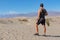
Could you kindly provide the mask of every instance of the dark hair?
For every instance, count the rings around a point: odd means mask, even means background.
[[[40,7],[43,7],[44,6],[42,2],[40,5]]]

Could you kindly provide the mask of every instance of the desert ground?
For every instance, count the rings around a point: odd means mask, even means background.
[[[47,26],[47,23],[46,25],[47,31],[46,36],[43,36],[43,27],[40,23],[39,28],[39,36],[34,35],[36,30],[35,29],[36,18],[38,17],[21,17],[7,18],[0,18],[0,40],[60,40],[60,16],[47,16],[46,19],[48,18],[49,20],[50,26]]]

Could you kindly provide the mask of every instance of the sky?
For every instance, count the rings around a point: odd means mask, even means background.
[[[43,3],[44,4],[44,8],[48,11],[56,11],[60,12],[60,0],[0,0],[0,15],[9,14],[13,14],[17,13],[15,14],[22,13],[26,13],[37,12],[40,6],[40,3]]]

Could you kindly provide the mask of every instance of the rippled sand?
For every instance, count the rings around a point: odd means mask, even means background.
[[[46,23],[47,31],[47,35],[45,36],[43,36],[43,26],[41,25],[39,25],[39,33],[40,35],[39,36],[35,36],[34,33],[35,33],[35,29],[36,17],[32,17],[30,18],[26,17],[22,17],[10,18],[0,18],[0,40],[60,40],[60,17],[56,16],[58,17],[47,17],[49,20],[50,24],[49,28]]]

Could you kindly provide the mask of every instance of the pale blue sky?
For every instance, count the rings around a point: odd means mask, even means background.
[[[0,16],[1,14],[5,15],[3,14],[8,14],[21,13],[26,13],[33,12],[37,12],[37,11],[39,7],[41,2],[44,3],[44,6],[46,10],[51,11],[60,11],[60,0],[0,0]]]

